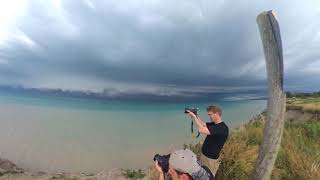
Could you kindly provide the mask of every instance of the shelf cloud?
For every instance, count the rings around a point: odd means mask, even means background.
[[[312,0],[307,3],[299,0],[288,1],[267,1],[195,0],[149,0],[135,1],[125,0],[121,1],[111,0],[105,1],[83,0],[64,1],[60,0],[48,1],[26,0],[2,2],[0,10],[0,85],[19,85],[36,88],[58,88],[68,90],[74,90],[104,92],[110,96],[122,94],[145,94],[165,96],[195,96],[226,92],[235,93],[240,92],[249,94],[240,97],[255,96],[255,93],[265,93],[267,88],[265,63],[262,46],[256,21],[256,16],[263,11],[273,9],[277,12],[280,25],[283,45],[285,78],[284,83],[285,89],[293,91],[306,90],[318,90],[320,86],[320,1]]]

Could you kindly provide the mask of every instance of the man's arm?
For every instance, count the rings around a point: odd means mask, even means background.
[[[197,125],[198,127],[199,132],[203,134],[210,135],[210,133],[207,127],[203,121],[197,116],[192,112],[190,111],[188,111],[190,116],[191,116]]]

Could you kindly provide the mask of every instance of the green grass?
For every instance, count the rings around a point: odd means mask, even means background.
[[[310,119],[312,120],[300,121],[287,121],[286,120],[280,149],[271,175],[272,180],[288,179],[303,180],[320,180],[320,123],[319,119]],[[231,131],[230,135],[220,155],[221,161],[219,168],[216,175],[216,180],[234,180],[245,180],[250,179],[250,175],[252,174],[255,162],[258,156],[259,147],[262,142],[264,125],[264,121],[260,120],[256,120],[245,125],[241,128]],[[287,109],[297,109],[303,112],[318,113],[320,112],[320,92],[317,94],[304,94],[287,98]],[[186,145],[183,146],[190,148],[199,157],[201,153],[201,143],[196,144]],[[147,172],[149,179],[158,179],[158,174],[152,167],[150,173]],[[262,113],[265,120],[266,112]]]
[[[16,174],[21,173],[13,170],[6,170],[8,171],[4,171],[0,172],[0,177],[6,174]]]
[[[316,180],[320,179],[320,121],[296,122],[287,121],[285,124],[281,146],[272,172],[271,179],[276,180],[285,179],[308,180]],[[259,120],[251,123],[247,124],[242,128],[237,130],[232,131],[220,155],[221,163],[217,172],[216,177],[217,180],[233,179],[240,180],[245,180],[250,179],[258,153],[259,147],[262,142],[264,122]],[[188,147],[199,156],[201,152],[201,143],[191,145],[184,145],[184,147]],[[150,179],[157,179],[158,173],[153,170],[153,175],[149,175]]]
[[[320,121],[310,121],[301,123],[295,122],[285,122],[285,126],[281,145],[272,174],[271,179],[277,180],[280,179],[295,179],[299,180],[320,179]],[[244,180],[249,179],[253,169],[255,161],[258,155],[259,146],[262,142],[264,122],[262,121],[256,121],[252,123],[245,125],[245,127],[239,130],[232,131],[230,137],[224,147],[220,156],[222,161],[216,175],[217,180],[231,179]],[[198,143],[194,145],[189,145],[193,151],[199,153],[200,147]]]
[[[312,96],[298,97],[292,96],[294,97],[287,97],[286,108],[290,110],[297,110],[314,113],[320,113],[320,95],[314,95]]]
[[[303,98],[316,97],[320,97],[320,91],[316,92],[310,93],[298,93],[286,92],[287,99],[288,98],[293,98],[291,97],[299,98]]]
[[[65,177],[64,180],[80,180],[80,178],[78,177]]]
[[[312,167],[320,163],[320,122],[314,121],[304,123],[285,122],[285,127],[281,146],[272,174],[271,179],[320,179],[320,169],[312,171]],[[259,146],[262,140],[263,126],[264,122],[256,122],[253,124],[248,125],[241,131],[233,132],[229,140],[223,149],[222,158],[222,162],[217,174],[217,179],[248,179],[253,170],[255,159],[256,161]]]
[[[68,180],[80,180],[80,177],[74,176],[70,177],[62,176],[63,177],[58,176],[54,176],[50,178],[49,179],[49,180],[53,180],[57,179],[61,180],[59,179]]]
[[[141,179],[145,177],[145,173],[140,169],[138,170],[122,169],[122,175],[127,178],[137,180],[137,179]]]
[[[191,144],[187,145],[185,144],[184,143],[183,148],[187,148],[189,149],[196,154],[198,159],[200,159],[201,151],[202,144],[200,142],[196,144]]]

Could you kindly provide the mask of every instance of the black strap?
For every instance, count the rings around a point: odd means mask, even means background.
[[[194,125],[193,120],[192,118],[191,121],[191,131],[193,136],[194,134],[194,130],[193,125],[194,127],[193,123]],[[199,131],[196,137],[197,139],[200,135],[200,132]]]
[[[207,166],[203,165],[201,167],[210,175],[209,180],[215,180],[215,177],[211,171]]]

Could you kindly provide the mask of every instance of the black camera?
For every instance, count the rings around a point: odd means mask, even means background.
[[[193,112],[196,116],[197,114],[198,109],[196,108],[185,108],[185,112],[183,113],[189,113],[186,111],[190,111]]]
[[[166,173],[168,172],[169,168],[169,162],[170,154],[161,156],[162,155],[156,154],[153,159],[155,161],[157,160],[158,161],[158,165],[161,167],[163,172]]]

